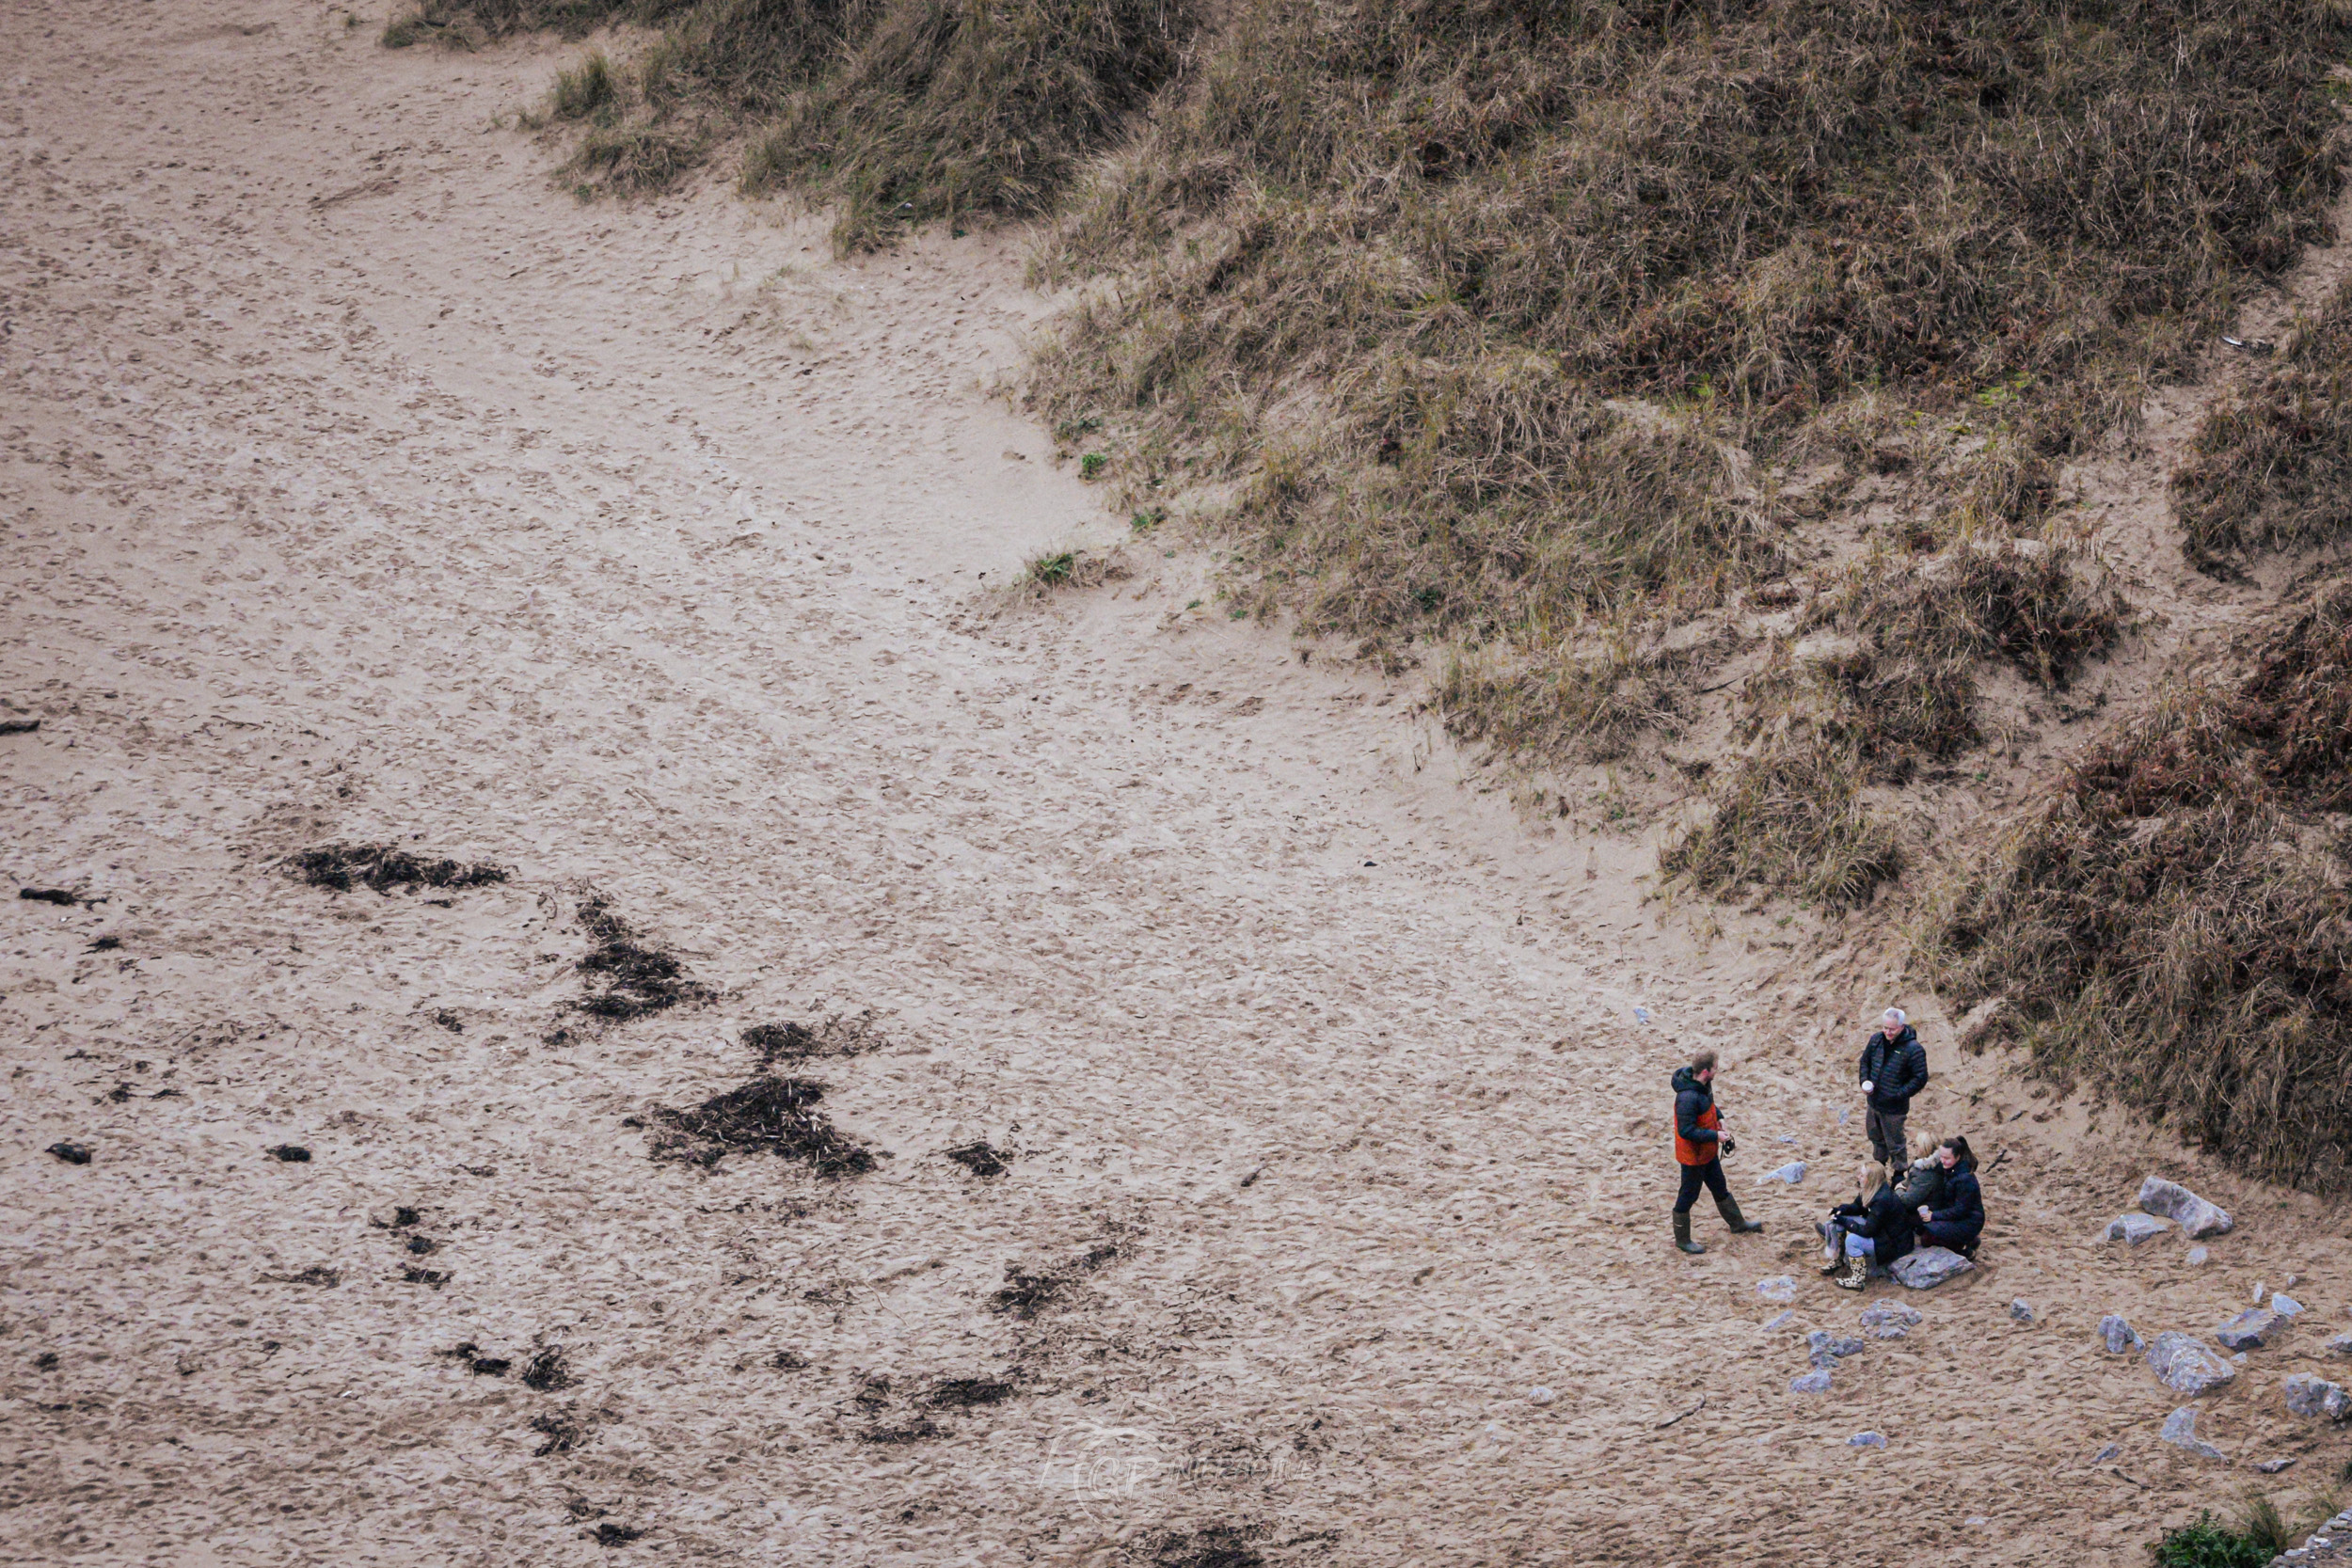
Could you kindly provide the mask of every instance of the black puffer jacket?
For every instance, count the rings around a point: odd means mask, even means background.
[[[1907,1023],[1892,1042],[1882,1031],[1872,1034],[1860,1057],[1857,1082],[1874,1085],[1867,1098],[1872,1107],[1886,1116],[1902,1116],[1908,1113],[1911,1099],[1928,1085],[1929,1071],[1923,1048],[1915,1029]]]

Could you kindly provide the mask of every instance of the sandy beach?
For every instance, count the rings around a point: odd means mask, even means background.
[[[378,49],[381,17],[292,0],[12,0],[0,37],[0,721],[6,939],[0,942],[0,1560],[27,1563],[601,1563],[650,1558],[790,1564],[2120,1564],[2280,1456],[2315,1487],[2346,1457],[2343,1434],[2285,1411],[2279,1386],[2351,1324],[2342,1210],[2232,1178],[2109,1111],[2043,1097],[1998,1056],[1972,1057],[1867,911],[1841,930],[1655,899],[1652,841],[1547,825],[1421,710],[1424,679],[1319,656],[1216,602],[1215,545],[1139,537],[994,388],[1053,305],[1023,286],[1020,232],[925,233],[890,255],[833,261],[821,215],[741,199],[719,180],[662,201],[583,204],[550,180],[562,151],[501,123],[575,51],[548,40],[465,55]],[[1911,1007],[1935,1070],[1914,1136],[1965,1132],[1992,1166],[1981,1267],[1930,1293],[1820,1280],[1812,1226],[1865,1155],[1852,1057],[1886,1003]],[[2102,1314],[2198,1332],[2289,1280],[2308,1316],[2198,1406],[2218,1463],[2157,1440],[2179,1397],[2094,1333]],[[1698,1044],[1720,1048],[1734,1191],[1766,1231],[1734,1240],[1702,1203],[1703,1259],[1671,1249],[1670,1072]],[[687,1111],[767,1077],[803,1084],[842,1165],[699,1138]],[[2237,1216],[2198,1266],[2176,1235],[2133,1249],[2099,1239],[2151,1169],[2183,1179]],[[326,845],[382,845],[507,873],[474,885],[314,886],[288,861]],[[683,999],[632,1018],[599,1017],[598,911],[678,966]],[[1842,1361],[1827,1394],[1791,1394],[1814,1329],[1853,1336],[1862,1306],[1896,1298],[1924,1321]],[[1041,548],[1123,546],[1118,580],[1024,605],[1001,590]]]

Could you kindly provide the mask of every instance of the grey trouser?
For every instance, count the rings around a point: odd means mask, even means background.
[[[1888,1115],[1872,1106],[1866,1109],[1866,1129],[1874,1157],[1882,1163],[1893,1160],[1907,1162],[1908,1156],[1905,1130],[1907,1114]]]

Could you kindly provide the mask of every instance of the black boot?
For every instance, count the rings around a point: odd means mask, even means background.
[[[1677,1211],[1673,1216],[1676,1245],[1683,1253],[1696,1255],[1704,1253],[1707,1248],[1692,1240],[1691,1216],[1688,1211]]]
[[[1715,1199],[1719,1212],[1729,1228],[1736,1233],[1759,1232],[1763,1227],[1761,1222],[1749,1221],[1744,1218],[1735,1197],[1727,1194]]]

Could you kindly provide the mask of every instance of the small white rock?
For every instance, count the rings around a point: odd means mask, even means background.
[[[1529,1389],[1528,1398],[1531,1403],[1540,1406],[1552,1403],[1556,1397],[1555,1391],[1547,1386],[1538,1386]]]

